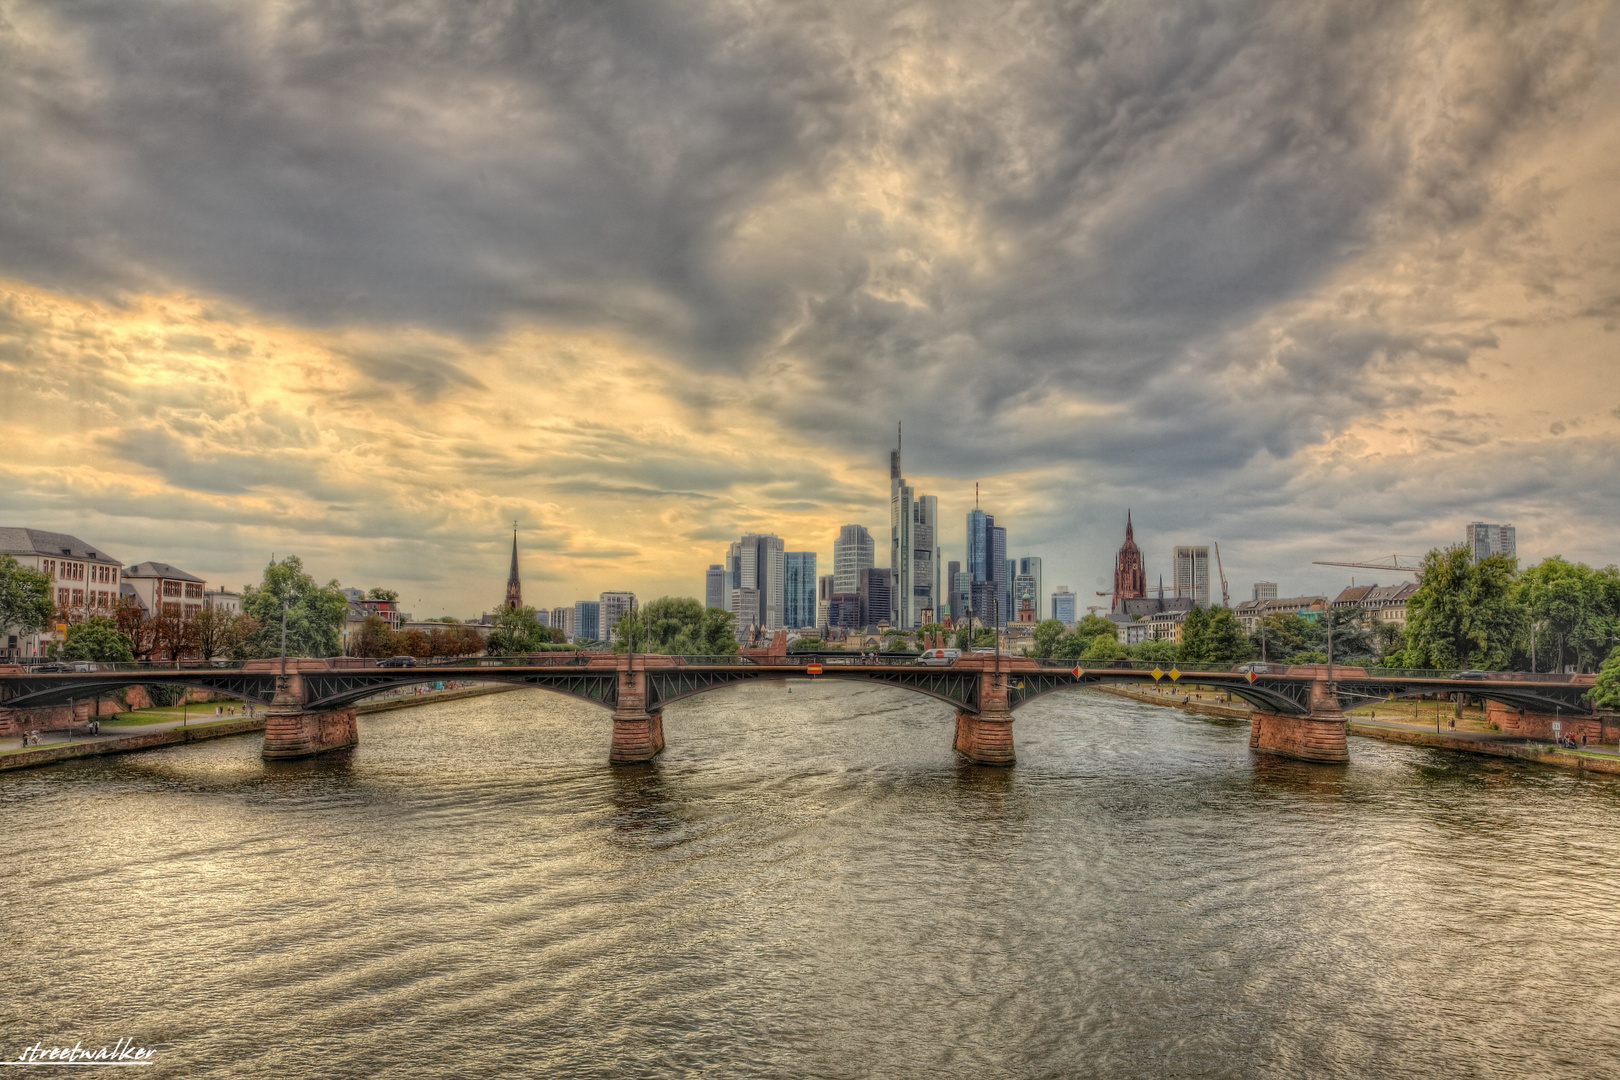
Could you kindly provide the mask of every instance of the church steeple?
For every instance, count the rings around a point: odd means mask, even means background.
[[[515,609],[522,607],[522,593],[519,573],[517,531],[516,524],[514,524],[514,533],[509,576],[506,588],[506,607]]]

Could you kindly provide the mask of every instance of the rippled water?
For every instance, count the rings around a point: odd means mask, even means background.
[[[953,759],[949,709],[895,689],[799,682],[716,691],[668,709],[669,751],[653,766],[609,768],[605,711],[534,690],[362,717],[360,748],[308,762],[263,764],[254,737],[68,764],[0,778],[0,825],[10,849],[0,883],[6,945],[0,961],[0,1057],[35,1042],[100,1044],[127,1035],[159,1052],[149,1076],[546,1076],[1491,1077],[1616,1075],[1620,1052],[1620,784],[1544,768],[1355,740],[1348,770],[1295,764],[1250,753],[1246,728],[1089,692],[1050,696],[1019,712],[1015,770],[976,769]]]

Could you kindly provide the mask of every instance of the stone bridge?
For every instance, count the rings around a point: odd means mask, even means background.
[[[1155,679],[1143,666],[1070,667],[1064,662],[974,655],[940,667],[925,666],[903,657],[861,663],[856,657],[765,654],[725,657],[683,657],[597,653],[544,653],[522,658],[477,658],[400,668],[349,658],[268,660],[187,666],[80,665],[88,670],[36,671],[0,666],[0,726],[20,720],[29,709],[85,701],[140,682],[199,687],[267,707],[264,758],[303,757],[358,743],[354,703],[385,689],[442,680],[503,682],[565,693],[612,710],[611,762],[649,761],[664,748],[663,708],[673,701],[739,683],[806,677],[878,682],[936,698],[955,708],[955,749],[971,761],[989,765],[1013,764],[1013,711],[1038,698],[1064,689]],[[1252,704],[1251,747],[1308,761],[1347,762],[1344,708],[1376,701],[1433,694],[1463,694],[1486,699],[1506,732],[1545,736],[1553,720],[1590,721],[1595,715],[1586,697],[1593,677],[1493,673],[1488,679],[1461,679],[1439,672],[1368,673],[1364,669],[1312,665],[1255,673],[1205,669],[1172,672],[1183,682],[1222,689]]]

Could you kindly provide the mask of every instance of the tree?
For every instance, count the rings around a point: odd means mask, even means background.
[[[178,662],[183,654],[196,652],[196,636],[193,621],[175,613],[164,613],[151,620],[153,639],[153,654],[155,659],[162,659],[166,653],[168,662]]]
[[[1262,630],[1251,637],[1255,653],[1265,659],[1276,660],[1287,657],[1304,650],[1314,649],[1319,641],[1325,640],[1324,628],[1319,622],[1308,620],[1296,613],[1290,612],[1265,616],[1262,621]]]
[[[350,653],[356,657],[373,658],[383,658],[398,654],[393,630],[385,620],[374,613],[366,616],[350,640]]]
[[[1089,614],[1076,625],[1074,630],[1062,635],[1054,645],[1052,655],[1059,658],[1070,659],[1078,659],[1084,656],[1096,638],[1104,636],[1117,641],[1118,634],[1117,625],[1112,621],[1093,614]]]
[[[10,555],[0,556],[0,630],[13,629],[21,635],[35,634],[49,626],[54,608],[50,576],[44,572],[22,566]]]
[[[1039,621],[1032,630],[1032,638],[1031,655],[1041,658],[1053,657],[1053,650],[1065,632],[1062,622],[1054,619]]]
[[[1207,662],[1206,658],[1210,650],[1210,616],[1207,610],[1195,605],[1188,612],[1182,623],[1180,646],[1177,659],[1181,662],[1194,663]]]
[[[94,616],[68,628],[65,639],[56,655],[65,660],[102,662],[107,663],[132,662],[134,658],[129,639],[119,630],[116,621],[110,617]]]
[[[1127,657],[1130,651],[1118,641],[1117,636],[1110,634],[1096,634],[1091,639],[1080,659],[1095,661],[1104,661]]]
[[[719,608],[706,608],[695,598],[666,596],[650,602],[638,609],[633,624],[628,614],[622,617],[615,631],[615,651],[626,651],[627,635],[634,633],[637,651],[675,655],[730,655],[738,652],[733,613]]]
[[[524,606],[516,608],[501,607],[493,616],[494,628],[485,643],[485,651],[491,656],[508,655],[518,655],[548,649],[550,645],[550,629],[539,625],[534,607]]]
[[[280,656],[283,610],[286,606],[286,646],[288,655],[318,657],[337,655],[340,650],[340,631],[348,610],[348,601],[335,580],[322,587],[305,571],[300,557],[290,556],[266,566],[261,584],[244,588],[243,611],[257,619],[257,634],[250,650],[262,657]]]
[[[1608,709],[1620,709],[1620,648],[1614,648],[1600,667],[1593,689],[1589,692],[1589,696],[1597,707]]]
[[[207,605],[191,619],[197,653],[204,661],[229,652],[232,633],[237,616],[220,607]]]
[[[1516,560],[1506,555],[1493,555],[1474,563],[1468,548],[1461,544],[1431,551],[1425,556],[1418,589],[1408,602],[1407,645],[1403,659],[1406,667],[1435,669],[1464,668],[1499,670],[1509,665],[1516,643],[1527,629],[1527,614],[1516,598]]]
[[[1131,648],[1131,654],[1134,660],[1162,665],[1175,663],[1180,646],[1169,640],[1149,639]]]
[[[1368,628],[1366,609],[1359,605],[1347,605],[1343,607],[1330,608],[1326,615],[1327,625],[1332,628],[1333,660],[1348,662],[1355,659],[1369,660],[1375,647],[1373,632]]]
[[[365,598],[369,600],[397,603],[400,594],[395,590],[378,587],[369,588]]]
[[[825,643],[822,639],[814,637],[801,637],[789,644],[789,652],[796,653],[810,653],[822,651],[825,647]]]
[[[1203,662],[1215,664],[1235,664],[1252,658],[1255,654],[1248,637],[1232,610],[1224,607],[1210,610]]]
[[[1610,638],[1620,617],[1620,570],[1612,566],[1599,570],[1554,556],[1524,570],[1517,582],[1517,598],[1527,609],[1536,633],[1535,649],[1536,665],[1556,671],[1571,666],[1586,672],[1610,651]]]

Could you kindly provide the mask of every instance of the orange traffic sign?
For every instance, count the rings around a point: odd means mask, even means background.
[[[1077,665],[1072,672],[1073,676],[1077,678],[1081,677],[1082,669]]]
[[[823,666],[819,663],[812,663],[807,666],[807,673],[811,675],[820,675],[823,671]]]
[[[1257,675],[1252,669],[1246,673],[1246,678],[1251,684],[1256,681]]]

